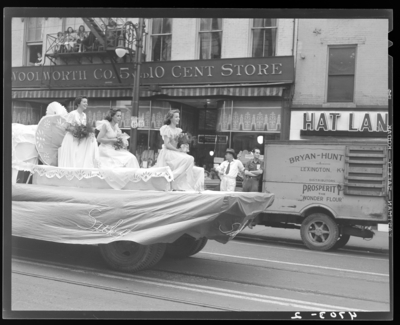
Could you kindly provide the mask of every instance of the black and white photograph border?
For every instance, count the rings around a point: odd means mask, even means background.
[[[392,9],[160,8],[9,8],[4,8],[3,51],[4,82],[3,87],[3,319],[206,319],[263,320],[393,320],[393,106]]]

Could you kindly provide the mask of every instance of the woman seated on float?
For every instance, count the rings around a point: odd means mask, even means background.
[[[96,122],[96,128],[100,131],[97,137],[97,141],[100,143],[99,150],[99,168],[118,168],[122,167],[135,168],[140,168],[137,159],[133,154],[126,150],[128,136],[120,130],[118,124],[121,120],[122,116],[121,110],[112,108],[108,113],[105,120]]]
[[[180,121],[179,110],[170,110],[165,117],[164,124],[160,129],[160,134],[164,142],[161,150],[158,156],[155,167],[160,167],[169,166],[171,169],[175,180],[172,183],[172,189],[185,191],[186,190],[202,190],[204,182],[204,170],[200,168],[195,169],[193,156],[187,154],[183,148],[177,148],[179,134],[182,134],[182,129],[177,127]]]
[[[73,136],[74,128],[77,125],[87,125],[87,120],[86,115],[84,112],[88,106],[88,98],[83,96],[81,97],[77,97],[74,102],[77,108],[66,115],[66,120],[68,124],[66,134],[59,149],[58,162],[58,167],[91,168],[97,168],[99,151],[97,143],[93,135],[88,137],[79,139]]]

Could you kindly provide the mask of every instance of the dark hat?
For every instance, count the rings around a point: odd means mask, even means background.
[[[232,154],[235,159],[236,159],[236,154],[234,149],[228,148],[227,150],[226,148],[226,153],[228,153]]]

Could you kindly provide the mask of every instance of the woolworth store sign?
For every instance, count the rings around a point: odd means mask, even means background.
[[[293,56],[281,56],[283,57],[222,59],[214,60],[198,60],[151,62],[144,62],[141,66],[140,83],[144,85],[161,84],[202,84],[225,83],[292,83],[294,78],[294,61]],[[115,65],[115,70],[111,64],[58,65],[37,67],[12,67],[12,88],[19,88],[36,87],[41,88],[66,87],[80,87],[84,86],[97,87],[112,87],[131,86],[134,78],[133,65],[123,63]]]

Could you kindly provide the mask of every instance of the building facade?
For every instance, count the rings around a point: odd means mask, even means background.
[[[296,69],[295,88],[291,111],[290,140],[310,139],[318,140],[343,139],[353,141],[386,141],[388,118],[388,19],[300,19],[298,25],[298,44],[296,56]]]
[[[190,151],[197,165],[211,167],[215,157],[223,157],[226,148],[231,147],[238,152],[258,147],[262,149],[265,142],[271,140],[288,139],[290,128],[290,104],[293,91],[297,20],[293,19],[276,19],[158,18],[145,20],[144,61],[141,66],[139,115],[131,117],[133,68],[128,56],[121,59],[115,55],[124,22],[128,20],[135,23],[138,19],[104,18],[39,18],[14,18],[12,24],[12,47],[13,123],[36,124],[45,113],[47,105],[53,101],[58,101],[70,110],[74,109],[72,100],[79,95],[89,96],[89,106],[86,112],[89,122],[93,124],[102,119],[111,107],[120,107],[124,116],[120,126],[129,133],[131,123],[136,117],[138,122],[138,144],[137,157],[141,162],[148,161],[147,165],[153,165],[162,142],[158,129],[163,125],[163,117],[169,109],[180,109],[181,127],[194,135],[195,141]],[[79,35],[84,35],[84,41],[78,42]]]

